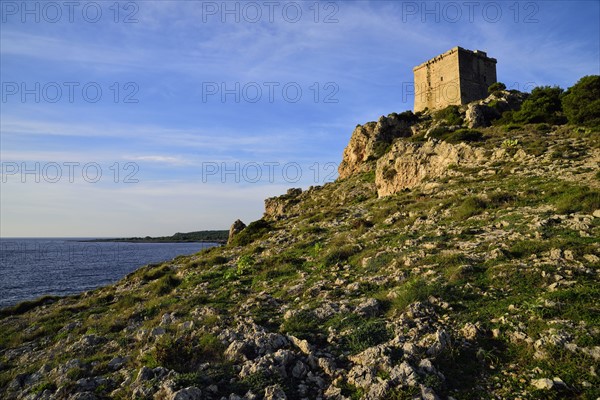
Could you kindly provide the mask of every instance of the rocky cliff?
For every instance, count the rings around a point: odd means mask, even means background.
[[[600,262],[600,139],[598,130],[574,126],[525,125],[481,127],[474,133],[464,109],[441,115],[394,114],[356,129],[344,154],[339,181],[303,190],[293,189],[281,197],[266,199],[264,217],[245,226],[235,223],[230,244],[156,265],[145,266],[113,285],[76,296],[40,299],[0,311],[0,397],[4,399],[489,399],[593,399],[600,396],[599,282]]]
[[[345,150],[338,171],[340,180],[362,172],[375,171],[377,189],[380,197],[396,193],[401,190],[412,188],[427,180],[438,178],[449,172],[450,167],[483,164],[484,159],[494,160],[490,153],[466,144],[480,139],[476,131],[468,132],[467,128],[480,128],[490,126],[492,119],[497,118],[504,112],[517,109],[526,97],[524,94],[505,91],[499,91],[482,100],[474,102],[462,107],[456,107],[456,118],[461,122],[457,126],[445,120],[444,111],[435,113],[420,113],[416,115],[409,112],[380,117],[377,123],[371,122],[356,127]],[[439,140],[440,137],[452,140]],[[409,141],[401,140],[408,137]]]

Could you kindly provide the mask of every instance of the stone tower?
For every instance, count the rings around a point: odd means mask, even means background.
[[[478,50],[472,51],[459,47],[455,47],[450,50],[424,63],[413,68],[415,92],[414,112],[422,111],[426,108],[431,110],[444,108],[449,105],[459,105],[464,104],[487,97],[487,89],[491,84],[496,82],[496,59],[487,57],[486,53]]]

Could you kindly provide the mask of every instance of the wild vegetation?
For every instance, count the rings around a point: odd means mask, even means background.
[[[116,284],[71,297],[41,299],[2,310],[0,322],[0,397],[29,398],[303,399],[451,399],[597,399],[600,395],[597,365],[600,358],[600,172],[600,130],[593,123],[597,111],[574,107],[568,96],[587,98],[575,86],[562,95],[559,90],[543,88],[530,96],[533,105],[507,124],[471,129],[464,126],[464,112],[454,108],[433,114],[397,114],[410,123],[445,126],[460,125],[457,129],[397,138],[380,151],[382,157],[400,140],[417,145],[432,140],[471,145],[485,155],[478,164],[452,164],[444,174],[384,197],[377,196],[374,170],[363,171],[333,183],[281,197],[285,211],[250,223],[230,244],[140,269]],[[528,119],[541,109],[551,119]],[[562,124],[562,112],[569,121],[577,117],[580,125]],[[589,87],[589,78],[577,83]]]

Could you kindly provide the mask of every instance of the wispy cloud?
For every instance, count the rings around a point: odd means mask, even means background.
[[[162,234],[228,225],[233,218],[255,219],[262,213],[262,198],[279,193],[295,183],[257,184],[204,184],[198,175],[204,163],[297,162],[306,170],[314,163],[337,163],[355,125],[377,119],[380,115],[412,109],[412,98],[402,85],[412,82],[412,67],[456,45],[483,50],[498,60],[499,78],[507,83],[557,84],[566,87],[585,74],[599,73],[599,3],[565,1],[516,3],[521,13],[516,24],[513,3],[500,2],[504,15],[496,24],[485,20],[480,3],[471,22],[465,4],[458,1],[464,15],[455,23],[440,15],[424,15],[424,8],[444,10],[444,2],[337,1],[337,23],[323,24],[327,2],[301,2],[304,14],[297,24],[282,19],[280,3],[274,22],[267,21],[268,10],[263,9],[263,19],[257,23],[221,21],[222,14],[206,19],[202,7],[208,3],[231,8],[233,2],[138,1],[137,24],[113,23],[110,11],[102,23],[21,23],[19,18],[1,26],[0,47],[3,81],[25,82],[32,88],[33,82],[102,81],[105,97],[98,103],[79,101],[38,102],[16,95],[1,104],[0,132],[2,162],[97,162],[107,167],[134,161],[139,167],[140,183],[132,186],[115,185],[112,180],[93,185],[3,184],[0,225],[2,235],[79,235],[119,235],[115,227],[128,226],[126,234]],[[203,99],[203,84],[207,82],[225,83],[230,90],[236,84],[278,82],[277,101],[249,102],[237,93]],[[138,103],[128,104],[113,99],[114,85],[132,81],[139,85]],[[288,82],[300,83],[304,95],[298,103],[282,100],[281,87]],[[523,24],[526,3],[538,4],[538,24]],[[337,84],[336,103],[324,103],[324,83]],[[408,2],[418,8],[417,15],[406,16]],[[314,19],[314,6],[322,7],[317,24]],[[309,186],[306,178],[296,184]]]

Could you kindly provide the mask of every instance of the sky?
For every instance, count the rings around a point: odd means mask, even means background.
[[[0,1],[0,70],[1,74],[0,129],[0,237],[103,237],[154,236],[209,229],[227,229],[238,217],[247,223],[262,217],[265,198],[281,194],[291,187],[307,188],[335,180],[342,153],[355,126],[388,114],[413,109],[412,68],[454,47],[482,50],[497,60],[497,79],[511,88],[527,91],[538,85],[570,86],[583,76],[600,74],[600,1],[363,1],[4,1]]]

